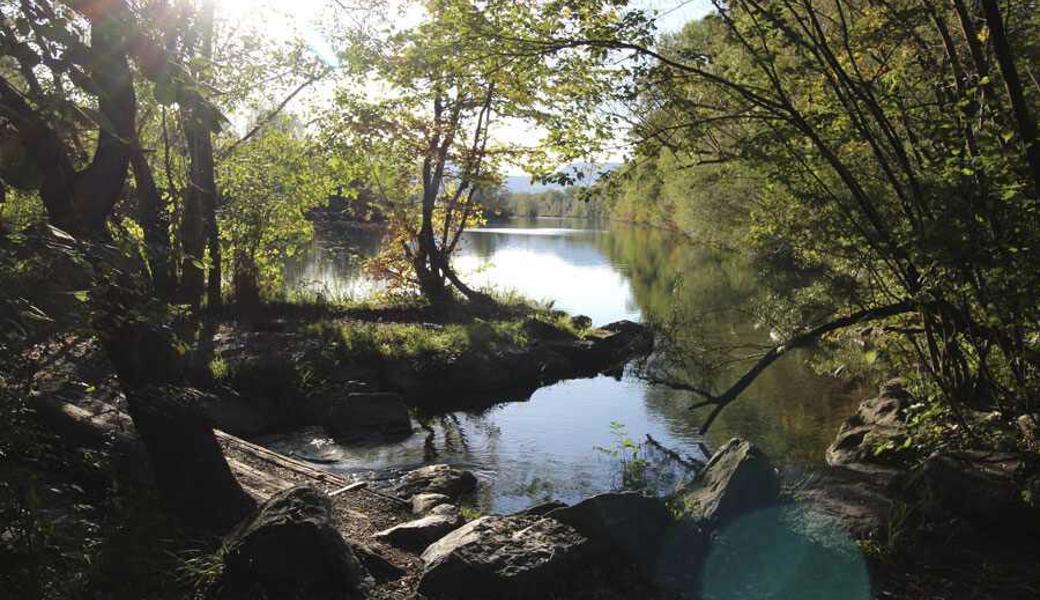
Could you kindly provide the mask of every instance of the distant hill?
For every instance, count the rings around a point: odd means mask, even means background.
[[[503,186],[511,193],[536,193],[551,190],[564,189],[565,185],[532,183],[530,176],[525,175],[510,175],[505,177]],[[567,168],[567,172],[580,172],[585,173],[586,177],[581,183],[586,184],[592,182],[590,178],[605,170],[611,171],[619,167],[622,163],[605,163],[601,164],[583,163],[577,163]]]

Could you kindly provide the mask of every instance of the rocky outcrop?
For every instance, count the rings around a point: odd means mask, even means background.
[[[746,513],[777,502],[779,486],[777,475],[767,457],[756,447],[749,442],[734,438],[721,447],[712,457],[694,481],[680,489],[676,495],[686,517],[714,524],[725,522]]]
[[[905,390],[899,380],[892,380],[881,387],[878,397],[865,400],[860,405],[857,413],[844,421],[835,440],[826,452],[826,461],[832,465],[843,465],[857,463],[885,462],[884,458],[878,455],[877,449],[883,446],[900,447],[906,439],[905,420],[905,410],[911,401],[910,395]],[[895,458],[896,453],[889,453],[888,456]]]
[[[454,468],[444,464],[436,464],[422,467],[404,474],[395,488],[395,493],[402,498],[409,499],[420,494],[441,494],[455,500],[475,490],[477,483],[476,477],[469,471]]]
[[[376,533],[373,537],[391,545],[408,550],[421,550],[444,536],[461,525],[464,521],[458,508],[449,504],[441,504],[430,510],[429,514],[419,519],[403,523]]]
[[[354,554],[333,524],[331,504],[327,496],[312,487],[298,486],[273,495],[253,516],[242,523],[226,538],[224,546],[224,568],[211,596],[222,599],[282,598],[339,600],[364,597],[363,582],[366,576]]]
[[[331,434],[342,440],[370,436],[374,434],[383,435],[407,435],[412,432],[412,428],[409,410],[399,395],[392,393],[355,392],[347,394],[344,398],[332,401],[325,425]]]
[[[588,539],[573,528],[554,519],[534,516],[488,516],[471,522],[445,536],[427,548],[421,556],[424,566],[419,592],[434,598],[525,598],[544,597],[567,582],[590,556],[592,549]]]

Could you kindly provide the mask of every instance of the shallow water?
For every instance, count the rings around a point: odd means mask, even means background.
[[[844,388],[833,380],[813,374],[804,364],[805,356],[795,355],[778,362],[716,420],[705,439],[696,432],[706,413],[689,411],[692,395],[643,382],[629,369],[621,379],[604,376],[562,382],[536,390],[528,401],[499,403],[484,411],[464,411],[434,416],[406,440],[358,446],[341,446],[313,428],[264,441],[276,449],[326,461],[329,469],[366,478],[437,461],[471,468],[481,479],[480,508],[497,512],[517,510],[547,498],[570,501],[620,485],[619,441],[626,436],[640,443],[649,434],[660,443],[689,457],[702,457],[701,444],[715,445],[739,434],[758,444],[778,463],[794,465],[819,463],[842,418],[848,414],[864,391]],[[581,221],[543,219],[509,221],[466,233],[464,251],[455,264],[471,285],[512,289],[528,297],[553,302],[556,308],[589,316],[597,326],[621,319],[667,321],[675,328],[676,352],[685,354],[680,370],[690,382],[719,389],[744,369],[747,363],[708,368],[722,352],[745,356],[753,346],[769,343],[769,333],[757,317],[762,288],[751,269],[738,258],[681,241],[661,232],[621,226],[600,227]],[[334,296],[360,296],[379,288],[358,269],[358,259],[373,252],[378,243],[378,231],[352,230],[334,239],[321,239],[303,260],[289,267],[288,283]]]

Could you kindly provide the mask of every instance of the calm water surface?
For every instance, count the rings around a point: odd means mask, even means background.
[[[641,381],[630,368],[620,380],[608,376],[566,381],[539,389],[527,401],[500,403],[487,410],[434,415],[408,439],[393,443],[358,446],[340,445],[314,429],[266,440],[273,448],[331,462],[330,469],[362,478],[435,462],[445,462],[472,469],[481,480],[480,508],[498,513],[516,510],[549,498],[572,501],[619,485],[619,461],[609,450],[618,447],[619,427],[633,440],[643,441],[647,435],[684,455],[702,457],[701,444],[715,445],[737,435],[755,441],[777,462],[792,465],[821,463],[823,450],[864,391],[841,387],[836,381],[815,375],[804,366],[804,356],[790,356],[767,370],[742,398],[725,410],[704,439],[696,431],[705,414],[688,410],[691,395]],[[758,321],[761,287],[752,270],[738,258],[684,242],[658,231],[613,225],[600,227],[582,221],[542,219],[510,221],[465,233],[465,248],[456,265],[472,285],[514,290],[528,297],[553,302],[556,308],[589,316],[597,326],[622,319],[673,323],[676,350],[683,360],[680,370],[690,382],[721,389],[747,366],[743,362],[724,368],[704,366],[726,348],[729,355],[744,356],[754,344],[769,344],[768,332]],[[369,230],[353,230],[320,240],[305,258],[289,267],[288,284],[336,297],[359,297],[379,288],[358,269],[359,259],[375,251],[380,233]]]

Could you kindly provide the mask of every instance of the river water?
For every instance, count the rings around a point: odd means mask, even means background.
[[[550,498],[570,502],[590,494],[617,488],[621,483],[622,439],[642,442],[647,436],[687,457],[703,458],[702,443],[713,447],[736,435],[750,439],[782,465],[819,464],[841,421],[865,393],[810,371],[804,354],[787,357],[766,371],[737,402],[726,409],[703,437],[697,431],[707,413],[688,410],[695,396],[642,381],[631,367],[621,379],[606,376],[565,381],[536,390],[528,401],[495,403],[490,409],[433,415],[407,440],[358,446],[339,445],[316,429],[264,440],[275,449],[328,462],[327,468],[356,477],[378,477],[391,471],[443,461],[473,470],[481,480],[479,507],[488,512],[510,512]],[[673,346],[666,357],[672,375],[717,391],[748,367],[743,358],[770,342],[769,328],[763,325],[763,287],[753,270],[739,256],[693,244],[660,231],[612,224],[605,226],[575,220],[529,219],[497,223],[465,234],[463,252],[455,264],[470,284],[513,290],[533,299],[553,302],[554,307],[590,317],[597,326],[621,319],[652,321],[671,327]],[[359,268],[360,260],[377,249],[380,233],[371,230],[355,229],[322,236],[304,258],[288,266],[287,284],[333,297],[359,297],[379,289]],[[676,473],[663,467],[656,473],[666,487]]]

